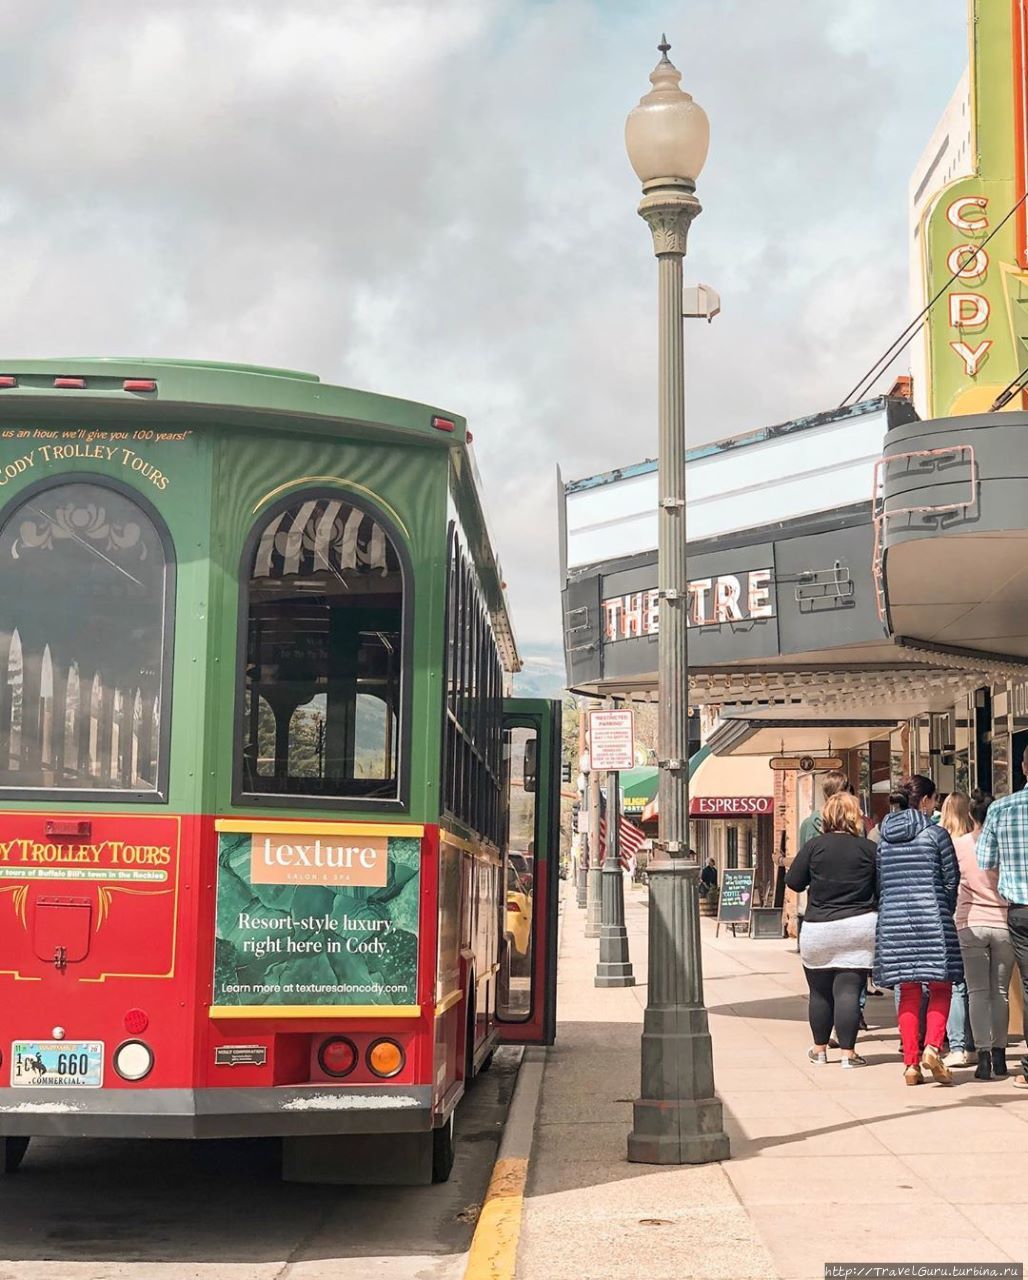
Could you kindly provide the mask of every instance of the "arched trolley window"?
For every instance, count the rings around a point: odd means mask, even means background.
[[[0,797],[102,799],[157,801],[166,800],[174,563],[170,538],[149,505],[125,487],[93,479],[39,486],[4,515],[0,532]]]
[[[273,510],[253,531],[243,560],[245,627],[238,783],[239,796],[391,802],[401,800],[403,708],[409,669],[405,609],[409,600],[403,549],[380,516],[346,496],[300,496]]]

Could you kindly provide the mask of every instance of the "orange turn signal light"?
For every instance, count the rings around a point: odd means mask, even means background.
[[[368,1050],[367,1061],[369,1069],[376,1075],[380,1077],[391,1077],[396,1075],[402,1070],[405,1063],[405,1055],[401,1046],[391,1039],[381,1039],[374,1042]]]

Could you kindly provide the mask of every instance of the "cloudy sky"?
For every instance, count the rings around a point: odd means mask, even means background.
[[[645,90],[665,28],[685,86],[710,113],[713,140],[699,191],[705,211],[692,230],[687,275],[721,291],[723,316],[689,328],[689,435],[697,443],[834,405],[907,320],[906,203],[908,177],[966,62],[966,0],[353,0],[0,0],[1,231],[0,350],[7,355],[116,354],[200,357],[304,368],[335,382],[438,403],[470,418],[523,648],[540,649],[559,640],[554,466],[575,478],[655,453],[655,264],[623,146],[623,118]]]

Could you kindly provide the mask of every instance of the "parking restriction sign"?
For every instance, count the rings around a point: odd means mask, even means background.
[[[601,710],[589,712],[589,729],[591,764],[593,770],[612,772],[631,769],[635,764],[634,741],[634,713],[630,710],[611,711]]]

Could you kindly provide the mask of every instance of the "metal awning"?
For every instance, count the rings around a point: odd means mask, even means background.
[[[865,716],[826,718],[809,714],[788,716],[775,714],[777,709],[746,708],[725,712],[722,721],[711,734],[707,744],[716,756],[732,758],[738,756],[764,759],[771,754],[808,755],[826,754],[862,746],[871,741],[888,738],[903,717],[893,716],[871,717]]]
[[[773,776],[766,756],[719,756],[706,749],[693,759],[698,761],[695,768],[690,767],[689,796],[691,817],[745,817],[771,813],[773,809]],[[659,813],[659,798],[655,796],[642,815],[642,822],[654,821]]]

